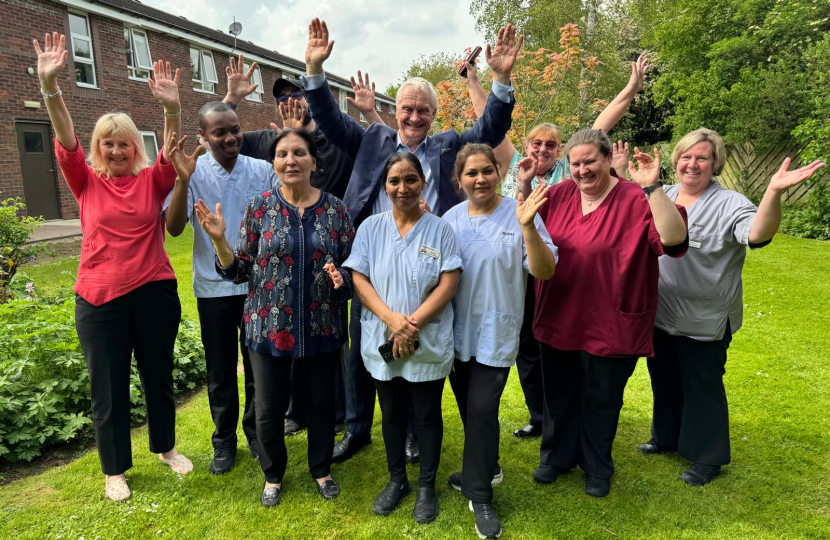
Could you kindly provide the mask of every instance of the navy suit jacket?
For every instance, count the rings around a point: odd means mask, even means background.
[[[387,160],[397,150],[397,132],[384,124],[374,123],[365,128],[347,114],[340,110],[327,83],[319,88],[305,91],[311,116],[328,140],[348,154],[355,162],[343,200],[356,227],[368,216],[378,192],[382,172]],[[511,95],[510,103],[505,103],[490,93],[483,115],[471,129],[460,134],[452,129],[430,137],[426,149],[426,155],[430,165],[432,181],[436,182],[438,193],[438,208],[433,208],[431,212],[440,216],[462,200],[453,187],[451,181],[457,153],[466,143],[486,143],[494,148],[503,141],[511,125],[511,115],[515,101]]]

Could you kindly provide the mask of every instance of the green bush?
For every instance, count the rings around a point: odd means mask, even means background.
[[[0,202],[0,303],[4,303],[8,297],[6,289],[20,267],[31,260],[39,249],[37,245],[27,244],[33,230],[40,226],[44,220],[40,217],[20,217],[25,208],[25,204],[21,202],[19,198],[11,198]]]
[[[48,294],[38,294],[36,286],[19,274],[9,288],[12,297],[8,303],[0,305],[0,325],[5,329],[0,336],[0,461],[32,460],[46,447],[90,435],[92,423],[88,375],[85,360],[76,334],[74,320],[74,294],[69,287],[60,287]],[[194,389],[205,380],[205,364],[198,326],[184,317],[176,340],[174,380],[177,391]],[[146,413],[142,389],[133,358],[130,386],[131,413],[133,422],[142,421]]]
[[[781,232],[794,236],[822,240],[830,240],[830,185],[826,183],[819,183],[814,186],[809,193],[807,203],[802,206],[791,205],[785,208],[782,218]]]

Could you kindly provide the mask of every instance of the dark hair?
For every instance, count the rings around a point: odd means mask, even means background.
[[[268,155],[271,162],[275,160],[276,148],[280,141],[290,134],[294,134],[303,139],[306,144],[309,155],[315,160],[315,162],[319,160],[319,153],[313,136],[305,131],[292,128],[286,128],[279,132],[270,145],[268,151]]]
[[[457,193],[461,195],[464,194],[461,184],[460,179],[467,161],[472,155],[485,155],[494,166],[500,176],[499,165],[493,150],[489,145],[481,143],[468,143],[458,152],[454,166],[452,180],[452,184]]]
[[[206,129],[205,123],[207,115],[214,112],[218,112],[220,113],[230,111],[236,114],[234,110],[224,102],[218,101],[212,101],[204,104],[198,111],[198,117],[200,128],[204,130]]]
[[[381,178],[383,184],[385,184],[389,173],[392,167],[397,163],[405,161],[412,165],[423,182],[425,182],[425,175],[419,161],[413,153],[405,151],[398,151],[388,158],[384,167]]]

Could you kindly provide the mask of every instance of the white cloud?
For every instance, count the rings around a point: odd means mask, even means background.
[[[368,71],[380,91],[396,82],[418,56],[441,52],[462,53],[467,46],[484,45],[483,39],[475,30],[475,21],[469,12],[469,0],[423,0],[407,3],[396,0],[330,0],[317,3],[307,0],[282,0],[267,2],[256,0],[235,0],[227,3],[214,0],[142,0],[145,4],[185,17],[194,22],[226,32],[235,17],[243,26],[241,38],[300,60],[304,58],[309,21],[316,16],[326,21],[335,45],[331,58],[326,62],[326,69],[347,78],[359,70]]]

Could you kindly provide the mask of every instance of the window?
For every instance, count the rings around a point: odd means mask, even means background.
[[[258,66],[252,75],[252,76],[249,82],[250,85],[258,84],[258,86],[251,95],[246,96],[246,100],[258,102],[262,102],[264,93],[263,84],[261,76],[261,72]],[[244,63],[244,70],[246,71],[251,68],[251,63]]]
[[[191,62],[193,70],[192,79],[194,90],[210,93],[214,93],[215,86],[218,82],[213,56],[211,51],[191,47],[190,52]]]
[[[375,109],[380,112],[381,110],[382,112],[382,105],[380,101],[379,100],[375,100]]]
[[[361,112],[359,116],[361,122],[367,122],[367,121],[363,113]]]
[[[389,107],[389,112],[391,113],[395,113],[396,111],[395,105],[394,104],[390,104]]]
[[[72,12],[68,12],[70,27],[71,45],[75,67],[75,76],[76,82],[79,86],[96,88],[96,83],[93,52],[89,22],[86,15]]]
[[[125,28],[124,33],[128,73],[130,78],[136,78],[142,80],[149,78],[152,71],[152,61],[146,32],[137,28]]]
[[[145,149],[147,155],[149,159],[149,163],[154,164],[158,155],[159,151],[157,144],[155,132],[151,131],[142,131],[140,133]]]
[[[339,107],[341,112],[348,113],[348,109],[347,92],[344,90],[339,90]]]
[[[24,131],[24,150],[26,154],[43,154],[44,152],[42,136],[40,132],[32,132]]]

